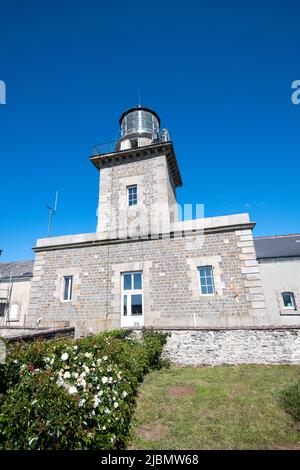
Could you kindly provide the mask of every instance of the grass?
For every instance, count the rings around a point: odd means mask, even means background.
[[[290,415],[286,413],[280,404],[280,392],[300,379],[300,367],[287,365],[273,366],[248,365],[250,366],[227,366],[196,368],[187,367],[166,369],[150,373],[141,386],[135,414],[132,423],[132,440],[129,448],[150,450],[177,449],[300,449],[300,431],[299,426]]]

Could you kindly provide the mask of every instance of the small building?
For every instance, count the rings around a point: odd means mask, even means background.
[[[300,234],[263,237],[258,237],[254,239],[256,252],[259,265],[259,269],[262,281],[267,313],[269,324],[274,325],[299,325],[300,315]]]
[[[0,325],[13,326],[21,326],[25,325],[28,311],[30,290],[34,262],[30,260],[28,261],[19,261],[7,263],[0,263]]]

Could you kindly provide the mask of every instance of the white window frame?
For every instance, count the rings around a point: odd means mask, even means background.
[[[143,271],[131,271],[129,272],[122,272],[121,275],[121,314],[122,318],[127,319],[137,319],[138,320],[143,318],[144,314],[144,305],[143,282]],[[133,295],[142,295],[142,314],[132,314],[131,305],[132,307],[131,299]],[[134,274],[141,274],[141,289],[134,289]],[[124,275],[131,275],[131,289],[124,289]],[[127,315],[124,315],[124,302],[125,294],[127,297]]]
[[[215,284],[214,275],[214,267],[211,265],[206,265],[204,266],[199,266],[197,267],[198,275],[199,288],[200,296],[205,296],[203,297],[211,296],[215,296],[216,294]],[[213,292],[211,293],[204,293],[203,294],[202,289],[201,281],[200,270],[204,268],[210,268],[211,270],[211,275]]]
[[[137,205],[138,201],[138,191],[137,184],[135,184],[127,186],[127,203],[128,207],[132,207]],[[135,197],[136,202],[134,204],[130,204],[130,190],[135,188],[136,190],[136,199]]]
[[[61,299],[60,297],[61,302],[72,302],[73,294],[73,283],[74,279],[73,275],[66,275],[62,277],[61,288]],[[70,277],[71,281],[69,284],[68,289],[68,297],[66,300],[64,297],[65,289],[66,279],[69,279]]]
[[[12,303],[10,306],[9,311],[9,319],[8,317],[9,322],[18,322],[20,319],[20,309],[21,311],[20,305],[16,303]],[[16,310],[16,316],[12,318],[11,315],[11,313],[13,309],[14,307]]]
[[[291,310],[295,311],[296,310],[296,306],[295,297],[294,293],[290,291],[285,291],[281,292],[281,295],[283,307],[284,310]],[[292,306],[285,306],[284,304],[284,300],[283,295],[285,294],[289,294],[291,296],[291,300]]]

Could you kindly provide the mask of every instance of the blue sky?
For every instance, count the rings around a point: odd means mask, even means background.
[[[291,82],[300,78],[300,33],[299,22],[300,4],[298,0],[224,1],[173,1],[131,2],[85,0],[25,1],[1,1],[0,54],[0,79],[7,83],[7,105],[0,105],[0,155],[1,161],[0,248],[4,250],[1,261],[34,258],[31,249],[37,238],[46,236],[48,217],[46,205],[52,203],[55,191],[59,191],[58,211],[53,222],[52,235],[95,232],[98,189],[98,173],[88,160],[92,147],[96,143],[114,140],[118,134],[118,117],[125,109],[137,104],[140,87],[142,104],[156,110],[161,117],[163,126],[168,127],[174,142],[184,185],[178,192],[179,203],[205,203],[205,216],[215,216],[249,211],[252,220],[256,222],[255,235],[299,233],[299,176],[300,172],[299,141],[300,107],[291,103]]]

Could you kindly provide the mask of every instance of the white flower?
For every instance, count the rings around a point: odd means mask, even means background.
[[[108,358],[108,356],[104,356],[103,359],[105,362]]]
[[[71,377],[71,375],[69,371],[66,371],[64,374],[64,378],[66,379],[70,379]]]
[[[105,415],[106,414],[110,414],[110,412],[109,408],[106,407],[104,410]]]
[[[87,358],[91,358],[92,356],[92,354],[88,352],[87,352],[83,355]]]
[[[86,380],[83,378],[79,377],[77,380],[77,385],[80,386],[85,387],[86,385]]]
[[[73,348],[74,351],[75,349],[75,352],[78,348],[78,346],[76,344]]]
[[[105,384],[108,382],[108,378],[105,376],[103,377],[102,378],[102,383]]]
[[[100,405],[98,404],[102,401],[96,396],[95,395],[93,407],[96,408]]]
[[[118,402],[114,402],[114,407],[116,410],[119,406]]]
[[[122,395],[125,399],[126,398],[128,394],[125,390],[124,392],[123,390]]]
[[[75,386],[71,386],[68,391],[70,395],[78,393],[77,388]]]
[[[69,356],[68,353],[63,353],[61,356],[61,360],[64,361],[66,361],[67,360]]]
[[[79,407],[83,407],[86,402],[86,398],[85,400],[84,398],[80,400],[79,403]]]

